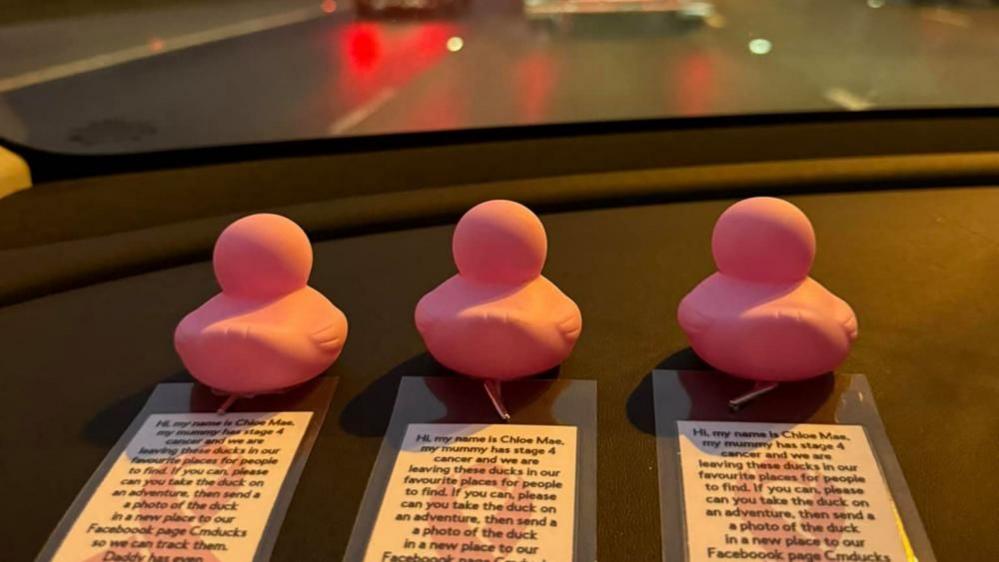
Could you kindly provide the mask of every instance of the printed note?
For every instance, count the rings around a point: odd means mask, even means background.
[[[253,559],[276,498],[313,413],[309,412],[273,412],[269,413],[231,413],[223,415],[204,413],[164,414],[150,415],[108,472],[76,520],[52,559],[57,562],[248,562]]]
[[[890,494],[861,426],[678,421],[685,515],[690,562],[757,560],[867,562],[901,562],[908,560]]]
[[[365,562],[407,562],[426,559],[444,562],[508,560],[522,562],[571,562],[573,553],[576,483],[576,428],[567,426],[432,424],[410,424],[396,460],[366,552]]]

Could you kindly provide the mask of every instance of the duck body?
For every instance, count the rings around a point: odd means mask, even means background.
[[[760,381],[781,382],[810,378],[833,370],[844,361],[858,333],[856,316],[848,304],[810,277],[798,283],[784,284],[771,284],[746,281],[716,272],[701,283],[681,301],[678,311],[678,321],[695,352],[710,365],[731,375]]]
[[[277,392],[305,382],[325,371],[340,356],[347,334],[347,321],[345,315],[320,293],[309,286],[275,299],[262,300],[234,297],[221,292],[181,320],[175,332],[175,348],[190,372],[203,384],[223,393],[249,395]]]
[[[844,361],[858,333],[857,319],[850,306],[808,275],[816,255],[815,235],[811,223],[802,211],[787,201],[768,197],[755,197],[737,202],[722,213],[715,225],[712,237],[712,251],[717,270],[682,299],[677,312],[678,322],[696,353],[714,368],[735,376],[765,382],[780,382],[806,379],[832,371]]]
[[[547,237],[540,219],[526,207],[513,201],[493,200],[474,206],[458,222],[452,240],[452,252],[458,272],[425,295],[417,304],[414,315],[416,326],[432,356],[445,367],[471,377],[500,382],[538,374],[558,366],[569,356],[582,331],[582,316],[576,304],[541,273],[547,254]]]
[[[194,378],[217,392],[240,396],[250,396],[281,391],[305,382],[323,372],[339,357],[347,337],[348,327],[346,316],[324,296],[307,284],[313,260],[311,244],[299,225],[284,217],[270,214],[258,214],[242,218],[225,229],[216,243],[213,258],[214,271],[222,291],[182,319],[174,333],[175,348],[182,361]]]
[[[476,378],[505,381],[540,373],[558,366],[569,356],[581,332],[582,326],[581,314],[575,303],[543,276],[518,286],[482,283],[455,275],[422,298],[416,307],[415,322],[429,352],[443,365],[457,372]]]

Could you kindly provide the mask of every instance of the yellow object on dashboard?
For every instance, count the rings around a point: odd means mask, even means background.
[[[0,198],[5,197],[15,192],[29,188],[32,184],[31,180],[30,171],[26,162],[19,156],[1,147],[0,148]]]

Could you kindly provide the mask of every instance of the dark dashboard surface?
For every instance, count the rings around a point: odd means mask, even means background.
[[[812,218],[818,237],[818,256],[813,276],[852,304],[860,321],[860,338],[841,371],[866,374],[938,559],[986,562],[999,561],[995,508],[999,501],[999,456],[994,452],[999,421],[994,409],[999,400],[999,292],[999,187],[970,187],[866,192],[860,184],[851,192],[788,197]],[[203,261],[53,293],[0,308],[5,499],[1,517],[18,530],[8,538],[10,560],[31,560],[72,499],[159,382],[189,380],[173,350],[171,335],[179,319],[217,290],[208,261]],[[543,213],[551,247],[545,274],[577,301],[585,317],[582,339],[558,376],[598,381],[598,551],[602,561],[658,561],[659,523],[650,375],[653,368],[699,368],[675,322],[678,299],[713,269],[708,243],[715,218],[732,200],[682,201]],[[343,356],[329,371],[341,379],[331,409],[283,525],[272,560],[281,562],[334,561],[342,556],[401,376],[444,374],[425,353],[412,321],[413,307],[422,294],[453,273],[449,225],[438,225],[317,239],[312,283],[350,316],[351,332]]]

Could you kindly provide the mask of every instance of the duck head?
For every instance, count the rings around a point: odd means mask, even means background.
[[[224,230],[215,244],[213,256],[214,272],[223,292],[230,296],[246,298],[273,298],[288,294],[306,286],[310,275],[313,258],[311,245],[305,232],[294,222],[282,216],[271,214],[256,214],[239,219]]]
[[[807,277],[814,260],[816,248],[814,230],[806,215],[794,205],[786,201],[770,197],[756,197],[743,200],[729,207],[719,218],[714,228],[712,238],[712,250],[715,263],[722,274],[749,281],[778,284],[799,282]]]
[[[478,282],[508,284],[512,285],[525,283],[537,278],[541,273],[547,255],[547,240],[544,228],[539,218],[525,206],[509,200],[493,200],[479,204],[465,213],[456,226],[452,242],[452,250],[455,262],[461,276]]]

